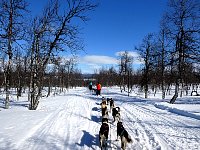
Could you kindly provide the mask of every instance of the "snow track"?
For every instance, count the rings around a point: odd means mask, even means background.
[[[200,140],[198,137],[199,131],[200,131],[198,125],[197,127],[197,122],[199,122],[200,124],[200,121],[189,118],[182,117],[172,113],[161,110],[160,111],[153,107],[153,105],[151,106],[146,106],[147,104],[143,104],[145,106],[140,106],[141,104],[133,104],[135,103],[129,104],[127,103],[122,106],[123,110],[123,114],[124,112],[123,119],[125,124],[130,131],[134,129],[130,129],[135,127],[135,134],[133,131],[133,136],[143,142],[141,145],[143,150],[144,149],[157,149],[155,150],[164,149],[191,149],[191,147],[196,147],[194,148],[199,149],[200,145],[199,146]],[[185,139],[182,138],[187,136],[189,136],[187,141],[189,142],[185,143]],[[134,126],[129,123],[130,122],[131,122],[134,121]],[[188,122],[188,119],[192,121]],[[196,122],[193,124],[191,123]]]
[[[101,98],[91,94],[86,88],[76,88],[64,95],[46,98],[40,101],[38,110],[32,111],[16,109],[13,111],[8,110],[0,112],[0,149],[3,150],[82,150],[99,150],[99,131],[101,124]],[[193,110],[190,105],[188,111],[181,110],[181,105],[179,105],[175,108],[163,102],[149,100],[145,100],[135,97],[128,97],[120,93],[114,92],[108,90],[103,96],[106,97],[112,97],[115,102],[116,106],[119,106],[121,111],[121,120],[125,128],[133,140],[133,143],[128,143],[127,150],[196,150],[200,150],[200,111],[198,106],[192,104]],[[110,128],[108,142],[108,150],[121,150],[121,143],[120,138],[117,142],[117,122],[113,122],[112,114],[109,111],[109,126]]]
[[[92,135],[92,133],[97,133],[97,129],[99,126],[99,124],[90,119],[92,115],[91,112],[92,108],[90,107],[95,105],[95,103],[89,100],[82,97],[74,97],[72,96],[67,98],[66,102],[58,106],[58,108],[49,115],[39,124],[31,130],[27,138],[20,142],[20,146],[17,148],[22,150],[27,149],[35,150],[54,149],[64,150],[65,149],[97,149],[97,135]],[[91,134],[90,133],[91,130]]]

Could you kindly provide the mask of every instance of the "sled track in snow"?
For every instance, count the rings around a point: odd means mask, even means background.
[[[127,118],[127,121],[124,121],[125,127],[132,132],[133,137],[132,138],[138,143],[140,148],[143,150],[148,150],[154,149],[159,150],[161,146],[160,145],[158,141],[157,141],[155,136],[151,131],[151,129],[143,124],[141,120],[133,113],[128,110],[126,110],[124,114],[126,117],[124,118]],[[135,126],[134,127],[134,128],[131,127]]]
[[[28,137],[23,141],[21,143],[22,145],[17,149],[41,149],[41,146],[45,144],[48,144],[48,147],[55,148],[57,147],[58,148],[54,142],[51,143],[51,142],[53,138],[50,134],[49,136],[49,134],[52,130],[60,132],[61,128],[57,129],[55,125],[57,121],[59,121],[58,117],[59,118],[65,116],[69,116],[66,118],[70,118],[72,114],[72,112],[70,113],[67,112],[63,109],[59,109],[55,112],[54,112],[50,115],[40,124],[35,127],[35,129],[32,129],[32,130]],[[69,135],[65,135],[66,139],[63,139],[63,141],[67,141],[70,137]],[[57,139],[61,139],[60,138],[57,134]],[[48,139],[50,141],[47,141],[47,137]],[[60,126],[62,126],[61,123]],[[64,129],[62,130],[67,130],[65,129]],[[54,138],[56,138],[55,136]],[[48,142],[50,143],[47,143]]]
[[[152,118],[156,118],[157,122],[158,120],[160,124],[161,123],[164,122],[165,126],[167,123],[168,127],[172,127],[173,125],[174,130],[178,130],[179,128],[183,127],[187,126],[185,127],[191,128],[193,127],[191,122],[190,125],[188,125],[182,120],[184,119],[173,118],[176,117],[178,117],[178,115],[176,116],[177,115],[175,114],[170,112],[169,114],[175,115],[175,116],[172,116],[170,117],[167,115],[164,116],[160,115],[154,111],[150,109],[144,108],[146,107],[139,106],[135,104],[134,103],[134,107],[135,105],[139,111],[143,112],[143,113],[148,115],[152,117]],[[190,134],[190,135],[195,134],[196,134],[195,131],[191,132],[192,131],[186,131],[191,133]],[[133,105],[129,105],[131,106],[129,107],[133,107]],[[180,116],[183,117],[185,116]]]
[[[58,150],[73,149],[81,149],[81,147],[90,147],[90,149],[96,149],[96,141],[94,140],[95,136],[94,136],[89,133],[91,127],[95,123],[91,120],[91,116],[93,112],[91,112],[92,106],[90,103],[89,99],[82,98],[77,100],[75,99],[71,99],[71,97],[68,97],[68,100],[59,106],[57,107],[55,111],[54,110],[39,124],[34,128],[31,131],[26,138],[22,141],[20,143],[17,147],[17,150],[31,149],[35,149],[39,150],[44,149],[54,149]],[[92,128],[95,134],[96,130],[96,127]],[[90,143],[85,139],[90,138],[87,140],[91,140],[92,143]],[[71,134],[69,133],[73,133],[73,137]],[[94,125],[97,126],[97,124]],[[78,102],[79,104],[76,103]]]
[[[176,127],[177,124],[182,125],[186,126],[184,125],[186,125],[183,121],[179,120],[169,117],[165,116],[164,118],[163,116],[156,114],[158,113],[154,111],[145,107],[134,104],[129,104],[131,108],[132,106],[132,109],[134,105],[134,109],[137,108],[137,110],[138,110],[144,113],[149,115],[150,116],[155,117],[156,116],[163,119],[164,120],[168,120],[166,121],[164,122],[170,125],[175,125]],[[177,123],[174,123],[175,122]]]
[[[166,129],[169,133],[170,135],[170,131],[173,130],[172,134],[173,133],[177,133],[177,136],[179,136],[178,134],[188,135],[186,134],[192,135],[192,138],[194,142],[197,146],[196,146],[198,149],[198,143],[200,142],[197,134],[198,134],[199,129],[197,127],[196,132],[197,130],[196,134],[194,130],[185,130],[180,127],[184,126],[182,127],[187,126],[184,122],[166,115],[165,116],[158,114],[152,110],[148,109],[143,106],[139,106],[135,104],[123,104],[122,108],[124,108],[125,115],[128,120],[127,123],[125,120],[124,122],[128,128],[131,124],[132,120],[136,121],[135,122],[135,130],[130,128],[129,128],[139,140],[141,140],[141,136],[139,136],[142,132],[142,137],[144,142],[148,137],[148,141],[149,145],[145,146],[148,148],[150,145],[150,149],[162,149],[164,148],[169,149],[184,148],[184,146],[176,144],[176,140],[172,139],[169,139],[162,134],[162,129]],[[140,114],[144,115],[142,117],[149,118],[149,117],[156,121],[154,123],[146,122],[142,121],[141,117],[137,115],[142,115]],[[127,106],[133,110],[135,111],[133,112],[129,111],[126,107]],[[181,144],[181,135],[179,139]],[[189,149],[189,146],[187,145],[186,144],[185,147],[188,146]],[[171,145],[170,147],[167,145]],[[164,147],[160,146],[163,145]],[[158,127],[160,126],[161,128]]]

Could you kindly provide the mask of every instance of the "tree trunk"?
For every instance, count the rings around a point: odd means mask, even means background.
[[[5,88],[6,94],[5,105],[5,109],[8,109],[10,104],[9,103],[9,98],[10,92],[9,91],[10,85],[10,81],[11,69],[10,71],[11,63],[11,59],[9,55],[8,67],[7,65],[7,67],[5,77],[6,87]]]
[[[162,82],[162,99],[165,99],[165,89],[163,81]]]
[[[148,84],[145,84],[145,90],[144,88],[145,92],[145,98],[148,98]]]
[[[51,80],[49,78],[49,81],[48,92],[46,97],[49,97],[51,92]]]
[[[179,81],[177,79],[175,87],[175,93],[171,100],[170,101],[171,104],[174,104],[178,96],[179,86]]]

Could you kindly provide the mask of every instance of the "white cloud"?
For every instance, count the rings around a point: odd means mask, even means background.
[[[98,71],[103,67],[107,68],[108,67],[112,66],[117,67],[118,63],[119,60],[118,60],[117,56],[121,56],[119,55],[125,51],[115,52],[115,57],[113,57],[102,55],[88,55],[81,57],[79,57],[78,64],[78,65],[81,69],[82,73],[95,73],[93,72]],[[143,63],[139,58],[139,54],[137,52],[133,52],[129,51],[129,55],[133,57],[133,68],[138,68],[140,64],[144,64]]]
[[[116,65],[117,63],[117,59],[112,57],[107,56],[103,56],[99,55],[100,56],[96,55],[86,55],[88,56],[84,56],[81,60],[80,59],[81,63],[94,64],[96,64],[101,65],[99,64],[104,65],[113,65],[111,64]]]
[[[102,67],[109,66],[113,66],[111,65],[116,66],[118,64],[118,60],[116,58],[108,56],[98,55],[87,55],[83,57],[79,57],[78,63],[80,68],[81,68],[82,73],[94,73],[96,71],[100,71],[98,70],[102,68]]]

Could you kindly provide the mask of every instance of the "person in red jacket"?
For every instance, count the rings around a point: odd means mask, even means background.
[[[99,95],[101,95],[101,84],[98,82],[96,86],[97,90],[96,93],[97,97]]]

